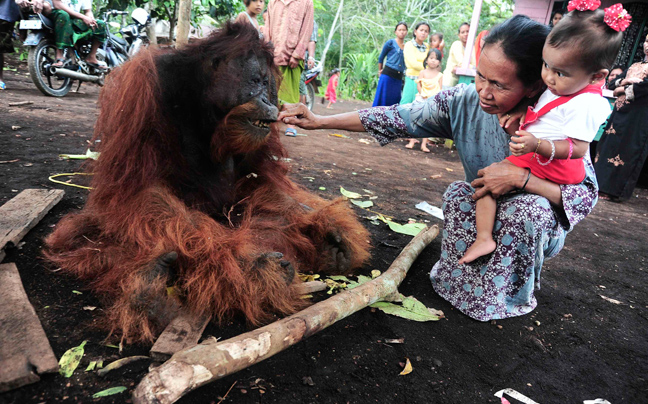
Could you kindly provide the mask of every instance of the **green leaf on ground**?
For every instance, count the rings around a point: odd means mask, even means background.
[[[411,320],[422,322],[431,321],[436,321],[443,317],[443,313],[427,307],[415,298],[411,296],[409,296],[402,300],[402,305],[396,304],[389,302],[376,302],[369,307],[377,308],[386,313]]]
[[[361,195],[357,193],[345,190],[343,187],[340,187],[340,191],[342,195],[350,199],[357,199],[362,198],[362,195]]]
[[[117,386],[119,387],[114,387],[101,391],[97,393],[93,394],[92,398],[99,398],[121,393],[127,390],[127,387],[121,386]]]
[[[84,293],[81,292],[76,290],[72,290],[72,293],[80,295]]]
[[[59,372],[63,377],[69,378],[74,372],[79,365],[80,361],[84,354],[84,347],[87,341],[83,341],[79,346],[71,348],[64,353],[59,362]]]
[[[91,361],[85,371],[87,371],[86,372],[95,370],[97,363],[96,361]]]
[[[351,202],[355,205],[361,208],[368,208],[374,206],[373,202],[369,200],[370,201],[357,201],[353,199],[351,199]]]
[[[319,187],[319,190],[324,191],[326,190],[326,188],[322,186],[323,187]]]

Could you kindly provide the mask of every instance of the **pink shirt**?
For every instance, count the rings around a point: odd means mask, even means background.
[[[303,60],[313,29],[314,13],[312,0],[270,0],[268,7],[268,14],[266,28],[269,39],[274,45],[275,49],[274,54],[274,59],[276,65],[283,66],[288,66],[291,56],[298,60]]]

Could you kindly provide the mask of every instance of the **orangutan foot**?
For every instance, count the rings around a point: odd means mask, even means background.
[[[468,249],[463,257],[459,260],[458,264],[464,264],[469,263],[476,259],[480,257],[491,253],[495,250],[497,246],[495,241],[491,238],[489,239],[477,239],[472,246]]]
[[[329,273],[339,274],[348,272],[351,267],[351,252],[339,233],[335,232],[329,232],[326,237],[326,243],[324,256],[328,257],[329,262],[324,264]]]

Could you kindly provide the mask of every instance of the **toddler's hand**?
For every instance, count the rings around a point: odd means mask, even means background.
[[[522,130],[518,130],[520,131],[516,131],[516,135],[511,137],[511,141],[513,141],[509,143],[511,153],[515,156],[518,156],[533,152],[535,151],[538,144],[537,138],[529,132]]]

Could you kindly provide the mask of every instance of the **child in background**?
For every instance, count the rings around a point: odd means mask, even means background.
[[[259,32],[259,36],[263,38],[263,34],[258,23],[258,16],[263,13],[264,6],[265,2],[264,0],[243,0],[246,7],[246,10],[238,15],[235,21],[238,22],[247,22],[256,28]]]
[[[513,155],[503,161],[527,169],[529,173],[519,191],[524,191],[533,173],[538,178],[549,180],[556,184],[579,184],[586,176],[583,157],[587,155],[590,143],[610,112],[610,107],[606,99],[602,97],[603,80],[613,64],[623,39],[623,32],[630,24],[630,17],[620,4],[598,11],[596,2],[585,0],[571,0],[568,7],[569,13],[556,25],[547,38],[543,50],[542,78],[547,88],[534,107],[529,109],[519,131],[511,139],[510,150]],[[497,206],[497,202],[492,195],[486,195],[476,202],[476,240],[457,263],[461,264],[468,263],[495,250],[497,245],[493,238],[493,231]],[[532,134],[526,131],[527,125]],[[548,203],[544,198],[540,202]]]
[[[429,45],[430,49],[434,48],[439,50],[441,53],[441,58],[443,58],[443,51],[445,46],[444,37],[442,33],[435,33],[431,35],[430,39],[430,43]]]
[[[440,50],[432,47],[423,63],[425,68],[419,73],[418,78],[415,82],[417,83],[418,92],[415,101],[421,102],[435,95],[441,91],[442,85],[443,75],[441,72],[441,67],[442,55]],[[428,153],[431,151],[427,148],[428,138],[424,138],[421,143],[421,151]],[[413,146],[412,139],[409,143]]]
[[[332,108],[332,104],[336,103],[337,96],[336,94],[336,90],[338,86],[339,82],[340,71],[337,67],[331,71],[331,76],[329,80],[327,88],[325,93],[325,97],[329,102],[326,108],[328,109]]]

